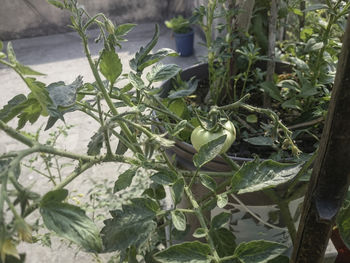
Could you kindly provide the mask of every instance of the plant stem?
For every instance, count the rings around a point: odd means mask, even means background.
[[[30,147],[34,146],[36,143],[36,142],[32,140],[24,135],[23,135],[0,120],[0,129],[2,130],[11,137],[20,142]]]
[[[98,72],[97,67],[93,61],[91,55],[88,45],[88,43],[86,35],[82,32],[78,32],[82,38],[85,54],[87,58],[91,69],[96,81],[96,83],[105,100],[106,100],[107,104],[113,115],[118,115],[118,112],[106,90],[100,76]],[[128,140],[136,145],[137,145],[137,142],[136,137],[133,136],[130,130],[126,124],[122,122],[119,123],[120,127],[128,139]],[[136,150],[140,153],[142,154],[142,149],[138,146],[136,146]]]
[[[289,208],[289,201],[281,201],[281,200],[277,194],[273,189],[265,189],[264,192],[266,194],[275,202],[280,210],[281,215],[286,225],[293,244],[295,245],[297,231]]]
[[[90,168],[94,165],[98,163],[98,161],[92,162],[93,161],[86,163],[85,163],[76,168],[74,172],[73,172],[68,176],[61,182],[52,189],[53,190],[58,190],[63,188],[71,182],[81,174],[85,171]]]
[[[109,138],[110,138],[109,135],[108,129],[105,126],[104,118],[103,116],[103,112],[101,106],[100,96],[98,94],[97,97],[97,104],[99,115],[99,119],[100,125],[103,130],[104,138],[107,149],[107,156],[111,156],[112,154],[111,146]]]
[[[215,262],[220,262],[220,258],[217,252],[215,247],[214,242],[209,234],[209,230],[205,221],[205,219],[202,212],[189,187],[187,186],[184,187],[185,192],[187,195],[189,200],[195,211],[195,213],[200,223],[201,227],[205,230],[206,234],[206,238],[211,249],[213,256]]]

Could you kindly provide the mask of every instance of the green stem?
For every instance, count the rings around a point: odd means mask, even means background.
[[[297,174],[293,180],[293,182],[289,185],[288,189],[287,196],[289,196],[294,193],[295,189],[299,182],[299,180],[307,171],[311,166],[316,158],[318,153],[318,150],[316,150],[310,158],[303,166],[299,172]]]
[[[252,65],[252,60],[249,60],[248,68],[247,69],[244,73],[244,81],[243,86],[241,92],[240,98],[242,98],[244,94],[246,87],[249,75],[250,69]]]
[[[85,171],[92,167],[94,165],[98,163],[98,161],[94,161],[96,162],[91,162],[85,163],[76,168],[74,172],[73,172],[68,176],[61,182],[52,189],[54,190],[58,190],[63,188],[71,182],[81,174]]]
[[[2,121],[0,119],[0,129],[2,130],[11,137],[24,144],[31,147],[35,145],[36,143],[36,142],[25,136],[20,133],[6,124]]]
[[[108,129],[105,128],[105,124],[104,120],[103,113],[101,106],[100,96],[98,94],[97,96],[97,104],[99,116],[99,119],[100,125],[103,130],[105,143],[107,148],[107,156],[111,156],[112,154],[111,146],[109,138],[109,134]]]
[[[209,234],[209,230],[205,221],[205,218],[202,212],[189,187],[185,185],[184,189],[186,194],[187,195],[190,202],[194,209],[196,215],[200,223],[201,227],[205,230],[206,234],[206,238],[211,249],[213,256],[215,262],[220,262],[220,258],[217,252],[215,247],[214,242]]]
[[[281,201],[279,197],[276,192],[272,189],[265,189],[264,192],[266,194],[271,198],[271,200],[275,202],[280,210],[281,215],[286,225],[293,244],[295,244],[297,232],[296,229],[289,207],[289,202],[287,201]]]
[[[107,104],[113,115],[118,115],[118,112],[106,90],[103,83],[101,78],[98,72],[97,67],[93,61],[91,55],[88,45],[88,43],[87,38],[85,34],[81,32],[79,32],[81,36],[83,43],[84,51],[89,63],[91,69],[96,81],[96,83],[99,89],[107,103]],[[128,140],[136,145],[137,145],[137,141],[135,136],[133,136],[133,135],[128,127],[125,123],[121,122],[119,124],[121,128]],[[142,154],[142,149],[138,146],[136,146],[137,151]]]

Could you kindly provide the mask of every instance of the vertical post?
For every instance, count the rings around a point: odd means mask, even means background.
[[[341,53],[339,59],[336,77],[332,93],[332,98],[329,108],[325,127],[322,136],[320,144],[319,153],[315,162],[313,172],[311,177],[307,194],[305,198],[302,216],[298,231],[296,244],[293,251],[291,263],[322,263],[324,255],[335,220],[335,218],[342,204],[349,185],[350,173],[350,83],[350,20],[348,20]]]
[[[267,66],[266,81],[272,82],[273,80],[274,75],[275,71],[275,52],[276,40],[277,22],[278,10],[277,6],[278,6],[277,0],[271,0],[270,14],[269,16],[268,37],[268,57],[269,59],[267,63]],[[266,108],[270,108],[271,106],[271,98],[265,93],[264,92],[263,102],[263,106]]]

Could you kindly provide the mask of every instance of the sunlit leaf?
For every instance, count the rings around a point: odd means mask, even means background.
[[[223,135],[209,142],[201,147],[198,153],[194,154],[193,161],[196,167],[199,168],[209,162],[213,159],[220,153],[227,136],[228,135]]]
[[[175,228],[180,231],[185,231],[186,229],[186,217],[181,211],[175,210],[173,211],[171,211],[172,222]]]
[[[284,253],[287,247],[281,244],[275,242],[260,240],[256,241],[251,241],[246,243],[244,242],[239,244],[233,254],[242,262],[247,263],[267,263],[271,260],[279,256]]]
[[[211,251],[209,246],[200,242],[197,241],[193,242],[187,242],[180,244],[172,246],[162,251],[155,254],[154,257],[156,260],[162,263],[187,263],[191,262],[196,263],[209,263],[212,261],[209,255]]]
[[[136,175],[137,169],[137,168],[132,167],[134,168],[129,169],[118,176],[118,178],[115,183],[114,186],[113,193],[115,193],[121,190],[125,189],[130,186],[135,175]]]
[[[285,183],[293,179],[297,174],[301,168],[301,164],[295,164],[281,163],[271,160],[261,161],[257,159],[256,160],[246,163],[242,166],[240,170],[235,173],[232,179],[232,188],[240,194],[243,193],[252,192],[274,187],[281,184]]]
[[[100,70],[104,77],[110,81],[111,85],[113,85],[118,77],[121,75],[122,71],[122,64],[118,54],[114,52],[116,51],[110,50],[103,49],[100,59]]]
[[[85,215],[85,211],[78,207],[61,201],[67,196],[67,190],[58,190],[56,191],[51,191],[44,196],[40,205],[40,211],[45,225],[49,230],[53,231],[58,235],[71,241],[82,247],[86,250],[92,252],[101,252],[102,248],[102,241],[99,234],[99,230],[90,218]]]
[[[137,248],[143,245],[151,236],[156,227],[156,223],[153,219],[156,217],[156,213],[159,209],[158,205],[154,200],[143,198],[131,199],[131,203],[122,206],[122,210],[115,210],[111,212],[113,218],[104,221],[105,226],[101,231],[105,252],[120,251],[124,251],[131,246],[135,246]]]

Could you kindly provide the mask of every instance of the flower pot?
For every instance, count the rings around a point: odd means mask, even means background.
[[[338,255],[336,259],[335,263],[346,263],[350,262],[350,251],[346,246],[340,236],[340,234],[338,228],[335,228],[332,232],[331,239],[334,245],[338,252]]]
[[[193,54],[194,36],[194,31],[192,30],[191,32],[187,33],[174,33],[175,42],[176,46],[176,50],[180,55],[181,56],[185,57],[190,56]]]
[[[176,163],[179,168],[190,170],[194,170],[196,169],[192,161],[194,156],[197,152],[192,145],[183,141],[176,140],[174,146],[166,150],[168,156],[176,156]],[[274,203],[266,194],[261,191],[258,191],[253,193],[248,193],[239,195],[240,200],[245,204],[254,206],[269,205],[273,205]],[[190,79],[194,76],[198,79],[206,79],[208,76],[208,64],[206,63],[201,64],[190,67],[182,71],[181,78],[186,81]],[[216,156],[212,161],[204,165],[202,169],[208,171],[227,172],[231,171],[231,167],[227,163],[221,156]],[[162,89],[160,93],[160,97],[166,97],[173,86],[170,79],[162,84]],[[291,68],[288,64],[278,63],[276,67],[276,73],[281,74],[285,72],[290,72]],[[251,158],[245,158],[237,156],[230,156],[228,157],[239,164],[254,160]],[[276,190],[281,193],[285,192],[289,184],[285,183],[276,187]],[[256,65],[263,70],[266,68],[266,62],[261,62]],[[299,195],[295,196],[295,198],[302,196],[303,191],[300,191]]]

